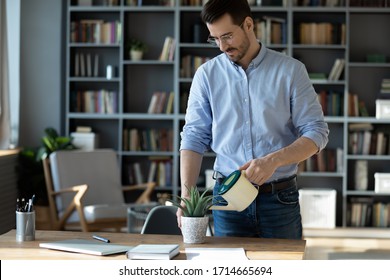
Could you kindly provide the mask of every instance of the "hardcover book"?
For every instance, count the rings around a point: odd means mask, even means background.
[[[126,255],[128,259],[159,260],[168,260],[174,257],[179,254],[179,244],[140,244],[127,251]]]

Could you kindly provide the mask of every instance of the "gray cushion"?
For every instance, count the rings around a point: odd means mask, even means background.
[[[125,204],[120,177],[120,172],[117,155],[114,150],[106,149],[99,149],[91,151],[83,151],[79,150],[73,151],[58,151],[51,154],[50,158],[54,189],[57,190],[83,184],[88,184],[88,190],[83,199],[84,206],[88,206],[84,210],[87,220],[93,221],[97,218],[122,217],[126,217],[126,210],[128,206]],[[72,199],[73,195],[62,195],[57,198],[58,212],[63,212]],[[77,213],[74,213],[68,221],[79,221]]]

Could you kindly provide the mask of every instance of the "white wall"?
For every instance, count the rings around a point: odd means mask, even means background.
[[[53,127],[61,133],[62,100],[65,90],[62,82],[64,75],[62,63],[64,61],[63,48],[63,30],[66,20],[63,16],[63,7],[66,1],[58,0],[21,0],[21,85],[20,128],[20,146],[29,147],[39,146],[41,144],[40,140],[46,127]]]

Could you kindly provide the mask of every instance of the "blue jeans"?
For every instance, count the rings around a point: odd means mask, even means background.
[[[298,189],[296,185],[273,193],[259,193],[257,197],[249,207],[241,212],[220,210],[213,210],[214,226],[214,232],[215,236],[228,236],[251,237],[274,238],[297,239],[302,239],[302,225],[301,220]],[[213,191],[216,196],[221,185],[217,181]],[[221,202],[221,196],[216,199]]]

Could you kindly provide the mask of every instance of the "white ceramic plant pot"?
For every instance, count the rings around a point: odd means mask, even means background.
[[[135,61],[142,60],[143,54],[143,52],[142,51],[132,50],[130,52],[130,56],[131,60]]]
[[[181,227],[183,238],[183,242],[186,243],[204,243],[205,238],[207,230],[209,220],[209,216],[201,217],[186,217],[182,216],[181,219],[182,227]]]

